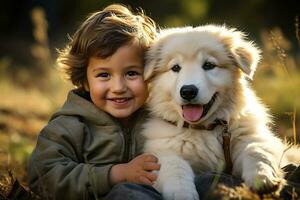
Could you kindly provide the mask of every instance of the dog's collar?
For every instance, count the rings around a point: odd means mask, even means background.
[[[211,130],[216,129],[214,128],[220,125],[221,125],[225,126],[224,125],[228,126],[227,123],[228,125],[227,121],[220,119],[216,119],[215,121],[207,126],[201,125],[197,125],[189,124],[188,122],[184,121],[183,127],[186,128],[190,128],[204,130]],[[172,123],[171,121],[170,123]],[[175,124],[174,122],[173,124]]]
[[[228,125],[227,121],[220,119],[216,119],[215,121],[207,126],[201,125],[197,125],[191,124],[185,121],[184,122],[182,127],[187,128],[197,129],[202,130],[209,130],[209,131],[214,129],[216,127],[220,125],[227,125],[228,127],[227,123]],[[167,120],[165,120],[165,121],[174,125],[176,126],[179,125],[174,122]]]
[[[208,130],[210,131],[214,129],[218,126],[222,125],[223,126],[222,133],[223,143],[222,145],[224,154],[225,162],[225,167],[224,172],[230,174],[232,173],[233,164],[232,163],[230,149],[230,143],[231,135],[229,131],[228,133],[228,122],[224,120],[220,119],[216,119],[215,121],[207,126],[199,125],[201,126],[197,125],[189,124],[189,123],[185,121],[183,125],[184,128],[190,128],[202,130]],[[173,122],[166,120],[164,120],[176,126],[177,124]]]

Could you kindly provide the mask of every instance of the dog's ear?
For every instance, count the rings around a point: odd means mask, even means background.
[[[160,65],[160,55],[161,49],[160,51],[161,45],[157,43],[149,48],[149,49],[146,53],[146,60],[144,72],[144,77],[145,81],[149,82],[154,76],[157,72]]]
[[[258,63],[260,59],[260,50],[251,42],[247,41],[243,38],[239,38],[231,48],[231,52],[235,63],[240,69],[252,79]]]

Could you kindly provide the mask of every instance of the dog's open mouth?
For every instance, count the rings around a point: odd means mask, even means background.
[[[188,122],[196,122],[198,121],[206,115],[213,104],[214,103],[217,96],[217,93],[215,93],[212,97],[210,101],[206,104],[203,105],[199,104],[190,104],[184,105],[182,106],[183,114],[183,118]]]

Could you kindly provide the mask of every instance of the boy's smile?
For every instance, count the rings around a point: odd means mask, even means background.
[[[116,105],[114,106],[120,108],[125,107],[130,103],[128,102],[134,98],[130,97],[128,98],[126,97],[122,98],[108,98],[107,100],[112,102],[112,104]]]
[[[137,41],[120,47],[112,56],[105,58],[91,57],[88,64],[87,71],[88,88],[92,101],[98,108],[108,113],[117,118],[126,119],[143,105],[148,95],[147,87],[143,77],[143,69],[144,71],[142,50]]]

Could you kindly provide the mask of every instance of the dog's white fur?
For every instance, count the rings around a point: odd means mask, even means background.
[[[190,122],[191,126],[203,125],[207,126],[217,119],[222,119],[228,122],[231,135],[231,143],[230,148],[233,165],[233,175],[241,177],[250,188],[257,189],[276,186],[281,180],[284,175],[280,168],[289,163],[288,156],[285,152],[286,146],[271,131],[268,125],[270,120],[265,108],[258,99],[248,85],[248,79],[252,78],[261,54],[253,43],[246,40],[242,33],[234,29],[229,29],[224,26],[207,25],[193,28],[188,27],[169,29],[162,31],[146,55],[145,79],[150,82],[150,94],[148,104],[152,116],[145,126],[143,134],[146,138],[145,152],[152,153],[158,157],[161,167],[158,173],[158,178],[155,187],[162,192],[165,199],[199,199],[194,183],[194,174],[198,174],[204,171],[221,171],[225,163],[222,145],[221,127],[219,126],[210,131],[183,127],[184,121],[182,107],[186,102],[180,95],[180,90],[183,85],[195,85],[199,91],[192,104],[207,104],[214,94],[218,92],[216,100],[205,116],[196,122]],[[201,66],[207,61],[216,64],[215,68],[205,71]],[[170,69],[177,64],[182,68],[179,72],[175,72]]]

